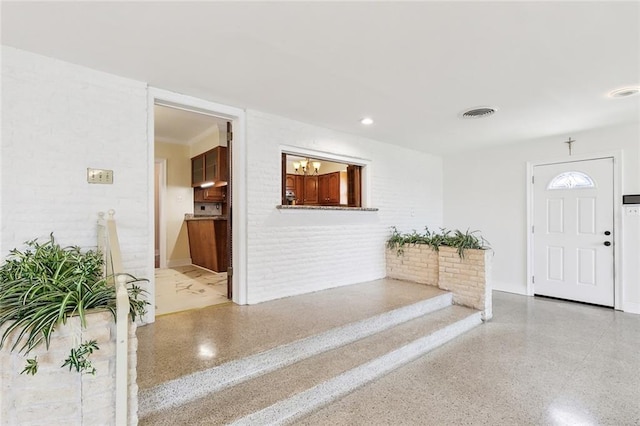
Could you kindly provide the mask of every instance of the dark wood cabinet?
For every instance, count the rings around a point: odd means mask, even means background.
[[[195,220],[187,220],[187,225],[191,260],[193,264],[218,272],[227,272],[228,261],[227,246],[227,221],[223,219],[214,220],[212,219],[197,219]]]
[[[306,176],[302,175],[287,174],[285,184],[286,190],[293,190],[296,196],[296,204],[301,205],[337,205],[346,204],[347,182],[346,172],[334,172],[321,175]]]
[[[194,202],[214,202],[221,203],[226,202],[226,197],[227,185],[219,187],[201,188],[194,188]]]
[[[228,182],[227,147],[219,146],[215,148],[192,158],[191,160],[192,168],[192,187],[198,187],[205,183],[213,182],[218,185],[222,182]]]
[[[318,176],[318,183],[319,203],[323,205],[339,205],[341,200],[341,172],[334,172]]]
[[[304,176],[304,198],[303,205],[315,205],[319,203],[318,180],[318,176]]]
[[[295,181],[296,175],[291,174],[287,174],[286,177],[286,185],[285,183],[286,190],[296,191],[295,190]]]

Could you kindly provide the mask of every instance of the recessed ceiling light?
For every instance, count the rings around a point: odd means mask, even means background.
[[[609,97],[616,98],[620,98],[632,96],[637,95],[640,91],[640,87],[635,86],[637,87],[628,87],[615,90],[611,91],[608,95]]]
[[[482,118],[487,117],[494,114],[497,110],[497,108],[485,106],[480,107],[476,107],[468,109],[462,112],[459,116],[466,119],[473,118]]]
[[[360,120],[361,124],[365,125],[369,125],[373,124],[373,119],[369,117],[365,117]]]

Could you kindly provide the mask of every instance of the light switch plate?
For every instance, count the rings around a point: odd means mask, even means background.
[[[95,184],[113,184],[113,170],[99,169],[87,168],[87,182]]]

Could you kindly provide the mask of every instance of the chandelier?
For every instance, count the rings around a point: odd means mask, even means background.
[[[307,158],[298,162],[293,162],[293,167],[297,175],[301,171],[303,175],[312,174],[317,175],[322,164],[318,161],[310,161],[309,158]]]

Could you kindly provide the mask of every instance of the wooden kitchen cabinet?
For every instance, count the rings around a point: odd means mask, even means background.
[[[304,203],[304,180],[305,176],[292,174],[286,174],[286,190],[293,191],[296,197],[296,204],[300,205]]]
[[[318,180],[318,176],[304,176],[304,200],[303,205],[315,205],[319,203]]]
[[[337,205],[341,204],[341,192],[342,186],[346,185],[346,174],[343,180],[341,177],[341,172],[334,172],[318,176],[318,185],[319,203],[322,205]]]
[[[226,197],[227,185],[219,187],[201,188],[194,188],[194,202],[214,202],[221,203],[226,202]]]
[[[229,181],[228,180],[227,147],[219,146],[215,148],[192,158],[191,160],[192,170],[192,186],[196,187],[200,186],[204,183],[212,182],[216,183]]]
[[[223,219],[201,219],[195,219],[187,220],[188,235],[191,259],[193,264],[197,265],[216,272],[227,272],[228,263],[227,242],[227,220]]]
[[[338,171],[321,175],[306,176],[302,175],[287,174],[285,185],[287,190],[293,190],[296,196],[296,204],[301,205],[337,205],[346,204],[347,188],[347,173]]]

